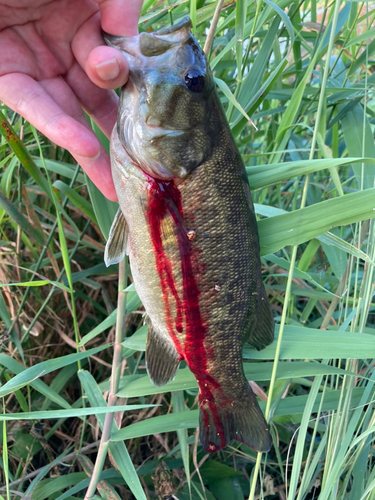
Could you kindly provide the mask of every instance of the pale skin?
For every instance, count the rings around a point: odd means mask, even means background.
[[[137,26],[143,0],[0,0],[0,100],[22,116],[55,143],[69,151],[107,198],[117,200],[111,173],[109,157],[86,121],[82,108],[90,115],[108,138],[116,121],[118,98],[113,89],[120,87],[127,81],[129,69],[125,57],[115,49],[105,46],[101,33],[101,29],[113,35],[130,36],[138,34]]]

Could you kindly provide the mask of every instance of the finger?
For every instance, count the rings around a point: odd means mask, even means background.
[[[82,25],[76,34],[72,42],[72,50],[76,59],[92,81],[96,85],[102,88],[111,89],[120,87],[126,83],[129,70],[127,61],[121,52],[113,48],[106,47],[102,35],[100,23],[100,14],[98,12]]]
[[[20,73],[14,73],[0,77],[0,99],[7,105],[22,116],[56,144],[68,150],[74,156],[103,194],[113,200],[117,199],[111,175],[109,157],[93,132],[89,130],[89,126],[83,115],[79,105],[73,94],[63,80],[58,78],[38,83],[28,76]]]
[[[100,145],[98,140],[94,134],[88,130],[84,125],[62,110],[60,106],[56,103],[41,85],[27,75],[20,73],[13,73],[0,77],[0,97],[4,102],[8,106],[21,115],[55,143],[75,154],[85,157],[90,158],[96,157],[100,149]]]
[[[104,147],[99,142],[100,152],[93,158],[84,157],[78,154],[71,153],[92,181],[106,197],[113,201],[117,201],[117,197],[111,172],[110,159]],[[83,114],[81,106],[68,84],[59,77],[54,79],[45,80],[39,83],[45,91],[60,108],[68,115],[75,119],[80,123],[89,131],[92,133],[91,128]],[[114,92],[110,92],[116,96],[113,105],[114,108],[112,120],[108,126],[108,136],[109,136],[116,118],[117,110],[117,96]],[[108,91],[102,91],[89,81],[83,70],[76,63],[76,66],[84,77],[86,82],[98,93],[104,92]],[[68,146],[64,149],[70,149]],[[85,88],[84,84],[81,88]]]
[[[77,97],[82,106],[108,138],[110,136],[117,117],[118,102],[119,98],[114,91],[101,89],[91,82],[86,74],[77,62],[69,71],[65,78],[66,81]]]
[[[91,160],[75,154],[72,155],[81,166],[91,180],[103,194],[107,198],[112,201],[116,201],[118,200],[111,173],[110,158],[102,146],[101,147],[101,154],[97,159]]]
[[[101,23],[103,30],[113,35],[124,36],[132,36],[138,34],[138,22],[140,14],[142,8],[143,0],[94,0],[98,4],[101,16]]]
[[[116,49],[104,46],[98,46],[91,51],[90,53],[85,67],[87,74],[94,83],[101,88],[112,89],[121,87],[127,81],[129,72],[128,64],[124,56]]]

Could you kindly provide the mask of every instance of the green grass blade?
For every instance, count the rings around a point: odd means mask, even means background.
[[[77,408],[65,410],[58,410],[38,411],[21,413],[7,414],[0,414],[0,421],[28,420],[55,419],[77,417],[81,417],[91,415],[103,415],[106,413],[113,413],[119,411],[125,411],[136,410],[156,406],[154,405],[144,405],[121,405],[113,407],[93,407]]]
[[[169,391],[173,392],[197,388],[196,380],[193,374],[186,368],[178,371],[174,380],[161,387],[157,387],[153,385],[147,375],[133,380],[131,376],[122,378],[118,396],[128,398],[164,393]],[[280,363],[278,368],[277,377],[278,380],[287,380],[295,378],[306,378],[321,375],[346,375],[357,376],[357,374],[346,371],[342,369],[331,366],[318,363],[312,363],[295,361],[288,363]],[[247,379],[259,382],[267,381],[271,380],[272,368],[272,363],[259,363],[255,364],[249,363],[245,363],[244,368],[244,372]]]
[[[21,372],[0,388],[0,397],[4,396],[32,382],[36,379],[53,371],[64,367],[72,363],[76,363],[81,360],[100,352],[109,347],[109,344],[101,346],[86,351],[68,355],[42,362]]]
[[[374,205],[375,193],[375,187],[361,192],[352,193],[341,197],[329,200],[289,213],[262,220],[258,222],[261,250],[261,255],[267,255],[275,252],[287,245],[298,245],[318,236],[330,230],[334,227],[346,225],[375,217]]]
[[[52,401],[62,407],[67,409],[71,407],[69,403],[56,392],[51,388],[46,385],[43,381],[39,380],[35,380],[29,383],[31,387],[32,387],[45,397],[47,401]],[[0,354],[0,366],[5,367],[10,371],[17,375],[22,373],[27,370],[19,362],[12,358],[4,354]]]
[[[53,187],[57,189],[62,193],[78,208],[90,218],[93,222],[97,224],[96,218],[91,204],[81,196],[73,189],[69,186],[63,182],[59,180],[54,182]]]
[[[329,169],[338,167],[353,163],[361,163],[365,162],[371,164],[372,168],[375,169],[375,162],[374,158],[355,158],[351,157],[340,159],[336,158],[332,159],[300,160],[302,161],[285,162],[265,165],[252,167],[247,167],[247,171],[251,188],[252,189],[262,188],[289,179],[293,179],[298,176],[320,171],[325,169]]]
[[[17,135],[13,127],[9,123],[1,111],[0,112],[0,134],[4,137],[15,154],[27,171],[34,179],[43,190],[48,197],[50,197],[50,192],[47,180],[45,178],[41,173],[24,144]]]
[[[137,500],[147,500],[131,459],[123,441],[118,443],[111,442],[109,446],[111,452],[117,466],[129,487]],[[89,372],[82,370],[79,373],[79,377],[89,400],[92,405],[99,406],[106,408],[106,403],[96,382]],[[104,415],[98,415],[98,421],[101,429],[104,423]],[[114,423],[112,428],[118,428]]]

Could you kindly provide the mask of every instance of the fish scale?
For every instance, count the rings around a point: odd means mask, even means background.
[[[107,265],[120,261],[128,253],[135,287],[147,312],[148,334],[146,349],[146,365],[149,376],[155,385],[163,385],[174,377],[181,360],[185,360],[197,380],[199,389],[200,437],[203,448],[209,452],[218,451],[234,438],[259,451],[268,451],[272,443],[267,424],[244,374],[241,351],[245,340],[259,350],[272,342],[274,328],[271,311],[262,280],[257,225],[244,165],[229,128],[204,55],[190,31],[190,19],[186,19],[168,29],[126,38],[106,36],[107,43],[122,50],[129,63],[129,82],[122,90],[117,124],[111,138],[112,171],[121,210],[112,225],[105,256]]]

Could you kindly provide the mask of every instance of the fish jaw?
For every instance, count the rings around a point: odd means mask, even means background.
[[[128,82],[122,90],[119,109],[118,125],[118,134],[129,155],[146,173],[160,180],[184,179],[210,155],[212,150],[212,136],[209,118],[214,86],[212,75],[206,63],[205,55],[190,31],[191,23],[188,18],[172,28],[150,34],[145,32],[133,37],[113,37],[105,35],[107,43],[121,50],[128,61],[130,70]]]

